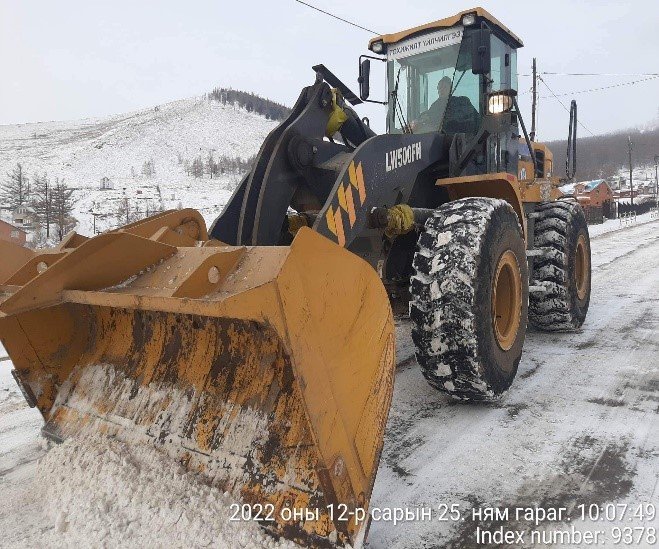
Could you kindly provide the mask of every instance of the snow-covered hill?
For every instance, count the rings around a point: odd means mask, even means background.
[[[127,203],[130,211],[153,211],[158,208],[194,207],[200,210],[209,224],[215,218],[240,178],[238,174],[225,175],[211,179],[206,175],[199,179],[186,174],[184,160],[191,162],[199,156],[206,161],[211,150],[215,158],[225,157],[246,159],[255,154],[266,136],[277,123],[243,109],[203,98],[192,98],[178,101],[141,111],[99,119],[89,119],[67,122],[50,122],[0,126],[0,180],[20,161],[29,177],[46,172],[51,180],[62,177],[68,185],[77,189],[75,196],[78,200],[75,215],[79,222],[78,232],[92,236],[94,213],[97,220],[97,231],[113,228],[120,224]],[[152,178],[142,175],[143,164],[150,160],[154,162],[155,174]],[[114,190],[101,190],[101,180],[108,177]]]

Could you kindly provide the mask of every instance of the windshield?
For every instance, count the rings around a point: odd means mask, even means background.
[[[403,133],[408,130],[417,133],[438,132],[476,134],[480,123],[480,77],[472,73],[470,37],[464,35],[462,28],[454,28],[407,40],[388,49],[388,82],[389,96],[388,133]]]

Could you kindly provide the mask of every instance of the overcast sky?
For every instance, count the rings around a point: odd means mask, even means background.
[[[356,90],[357,57],[365,51],[370,34],[332,19],[291,0],[186,1],[0,0],[0,124],[95,117],[130,111],[205,93],[218,85],[251,91],[292,106],[302,87],[314,81],[311,66],[321,61]],[[493,0],[479,3],[520,36],[526,45],[519,52],[519,74],[529,74],[532,56],[537,57],[540,72],[659,73],[659,1],[604,1],[552,0],[546,3]],[[647,82],[573,96],[578,100],[580,121],[595,134],[646,124],[659,115],[659,78]],[[393,32],[448,16],[472,6],[456,0],[416,0],[412,2],[390,0],[308,0],[312,3],[381,33]],[[562,138],[567,134],[568,115],[542,84],[538,139]],[[556,95],[643,79],[638,76],[567,77],[546,75],[545,79]],[[520,76],[521,105],[527,124],[530,120],[529,77]],[[383,131],[384,112],[378,106],[358,110],[371,118],[377,130]],[[383,82],[373,83],[372,98],[381,94]],[[560,98],[568,106],[571,95]],[[579,134],[589,135],[582,127]]]

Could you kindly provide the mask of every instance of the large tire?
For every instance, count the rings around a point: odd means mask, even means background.
[[[505,201],[486,198],[468,198],[446,204],[435,211],[418,240],[418,249],[413,262],[415,272],[411,280],[410,316],[413,321],[412,336],[416,346],[416,356],[424,376],[432,386],[458,399],[483,400],[497,398],[509,388],[516,374],[525,337],[528,308],[528,278],[525,246],[519,221],[512,207]]]
[[[529,321],[536,328],[546,331],[571,331],[579,328],[585,320],[589,306],[591,287],[591,266],[590,243],[587,223],[583,209],[576,201],[561,200],[556,202],[541,204],[537,209],[538,216],[535,225],[534,248],[543,251],[543,255],[534,258],[531,286],[544,286],[546,291],[531,294],[529,308]]]

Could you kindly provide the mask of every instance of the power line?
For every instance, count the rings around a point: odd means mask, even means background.
[[[596,76],[619,77],[636,77],[643,76],[641,77],[650,76],[659,77],[659,73],[569,73],[553,72],[543,71],[538,74],[544,75],[559,76]],[[518,74],[518,76],[528,77],[532,77],[532,74]]]
[[[615,84],[593,88],[557,94],[558,97],[562,97],[566,96],[583,94],[588,93],[621,87],[629,86],[653,80],[659,79],[659,73],[655,76],[650,76],[650,77],[632,81]],[[523,92],[519,95],[524,95],[531,92]]]
[[[593,88],[571,92],[558,94],[560,96],[576,95],[581,94],[621,87],[633,85],[645,82],[659,78],[659,75],[633,81],[621,83],[601,87]]]
[[[546,75],[565,76],[612,76],[616,77],[621,76],[631,76],[635,77],[640,76],[659,76],[659,73],[571,73],[549,72],[542,73]]]
[[[560,104],[564,109],[566,112],[571,113],[568,109],[564,104],[559,98],[546,83],[542,77],[538,75],[538,79],[542,82],[552,95]],[[579,125],[594,137],[595,135],[592,131],[587,128],[581,121],[582,120],[578,120]]]
[[[308,7],[333,18],[370,33],[376,35],[382,34],[367,28],[343,18],[324,10],[307,3],[301,0],[294,0],[297,2]]]

